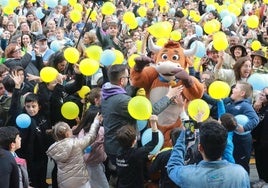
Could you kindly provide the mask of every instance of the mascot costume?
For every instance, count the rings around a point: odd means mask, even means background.
[[[197,98],[201,98],[203,94],[203,84],[199,82],[199,80],[194,77],[189,75],[186,71],[187,66],[191,63],[187,56],[193,55],[196,52],[192,49],[186,50],[182,48],[180,44],[177,42],[170,41],[165,44],[163,48],[155,47],[152,41],[150,38],[148,42],[149,49],[155,53],[155,60],[152,59],[146,56],[141,56],[135,59],[135,66],[131,70],[131,77],[132,85],[139,88],[144,88],[147,96],[153,105],[167,94],[170,86],[174,87],[182,85],[184,86],[182,93],[183,98],[189,101]],[[170,146],[170,131],[176,127],[180,127],[181,123],[180,116],[184,109],[180,107],[177,104],[170,101],[163,111],[159,112],[158,117],[158,127],[162,132],[164,136],[165,140],[164,146]]]

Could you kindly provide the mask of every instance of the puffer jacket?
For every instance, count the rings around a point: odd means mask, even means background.
[[[58,141],[51,145],[47,152],[47,155],[56,161],[58,170],[58,176],[57,174],[59,188],[69,188],[80,187],[86,183],[89,179],[88,172],[86,168],[86,165],[83,159],[83,151],[86,147],[94,142],[96,138],[97,133],[99,129],[99,122],[94,121],[89,132],[82,138],[75,138],[77,137],[68,138]]]

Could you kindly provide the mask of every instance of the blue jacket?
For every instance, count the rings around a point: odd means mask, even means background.
[[[167,165],[168,174],[171,179],[174,182],[182,188],[219,188],[217,187],[226,188],[236,187],[243,188],[250,188],[250,181],[249,177],[247,173],[242,166],[235,164],[230,163],[225,160],[213,161],[202,161],[196,165],[190,165],[184,166],[185,144],[185,133],[186,132],[182,131],[174,147],[170,158]]]
[[[251,131],[257,126],[259,122],[259,118],[256,113],[252,106],[249,99],[245,99],[238,101],[233,101],[230,97],[223,99],[224,105],[225,105],[226,113],[230,113],[235,116],[237,115],[241,115],[242,114],[248,117],[249,121],[243,126],[245,132],[250,131]],[[208,103],[212,105],[217,105],[218,100],[211,98],[208,94],[204,94],[202,98],[203,99]]]

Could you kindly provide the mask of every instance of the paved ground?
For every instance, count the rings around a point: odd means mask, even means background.
[[[259,180],[259,179],[256,168],[255,164],[255,160],[253,158],[250,163],[251,163],[250,166],[250,182],[253,183]],[[47,181],[50,185],[51,181],[51,171],[54,165],[53,166],[53,162],[52,164],[50,160],[49,162],[48,169],[47,177],[48,177]],[[48,188],[52,188],[51,186]]]

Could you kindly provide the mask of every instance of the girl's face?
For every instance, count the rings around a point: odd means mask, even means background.
[[[57,30],[56,33],[56,37],[58,40],[62,40],[64,37],[64,32],[60,30]]]
[[[241,57],[242,55],[242,49],[240,47],[236,47],[234,50],[234,56],[237,57]]]
[[[57,68],[59,72],[63,72],[65,70],[67,63],[65,60],[60,63],[58,63],[56,68]]]
[[[251,61],[247,60],[248,61],[245,61],[240,70],[240,74],[241,78],[248,78],[250,76],[252,69],[252,65]]]
[[[30,114],[28,115],[32,117],[36,115],[37,115],[40,109],[40,107],[37,101],[32,101],[34,102],[29,102],[25,103],[25,108],[27,112],[27,114]]]

